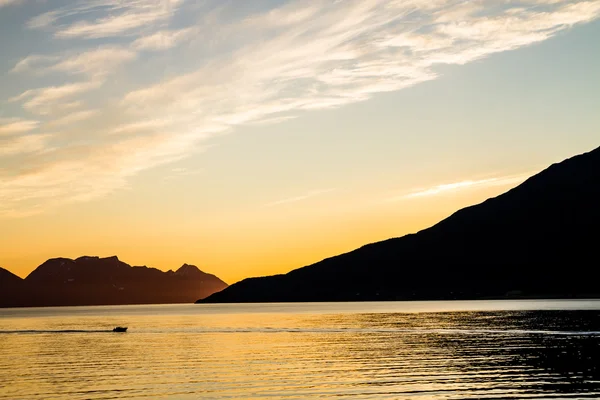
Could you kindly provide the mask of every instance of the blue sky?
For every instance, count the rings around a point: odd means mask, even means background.
[[[76,215],[128,215],[133,206],[167,225],[173,222],[172,208],[186,210],[188,221],[212,220],[214,225],[229,224],[222,215],[237,215],[250,226],[265,216],[320,221],[330,210],[352,209],[348,222],[370,207],[384,213],[390,203],[426,215],[460,205],[443,196],[462,191],[508,189],[552,162],[598,146],[600,75],[600,0],[571,0],[471,1],[439,0],[239,1],[139,0],[123,2],[105,0],[69,1],[0,0],[0,219],[17,232],[24,232],[25,225],[52,215],[69,220]],[[421,208],[404,204],[438,196],[440,204],[421,203]],[[194,198],[193,204],[185,204],[184,197]],[[464,197],[464,206],[476,199]]]

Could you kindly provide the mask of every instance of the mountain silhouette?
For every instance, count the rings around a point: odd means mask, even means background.
[[[600,291],[594,271],[598,264],[598,246],[600,239],[600,147],[590,152],[579,155],[553,165],[500,196],[489,199],[480,204],[462,209],[435,225],[420,232],[367,245],[348,253],[333,257],[282,275],[246,279],[197,302],[209,303],[232,302],[347,301],[442,299],[456,299],[546,297],[600,297]]]
[[[90,305],[142,304],[161,303],[190,303],[199,297],[207,296],[226,287],[227,284],[215,276],[201,271],[196,266],[185,264],[176,271],[165,272],[144,266],[131,266],[119,260],[116,256],[104,258],[84,256],[74,260],[67,258],[54,258],[46,261],[29,274],[26,278],[22,279],[6,270],[0,269],[0,307]]]
[[[0,267],[0,288],[5,288],[9,286],[22,284],[23,280],[23,279],[5,269]]]

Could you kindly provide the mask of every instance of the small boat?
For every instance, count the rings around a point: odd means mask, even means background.
[[[127,327],[115,327],[113,330],[113,332],[125,332],[127,331]]]

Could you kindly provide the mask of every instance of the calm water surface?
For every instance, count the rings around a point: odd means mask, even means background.
[[[425,302],[187,305],[132,306],[0,309],[0,399],[155,399],[238,398],[412,398],[417,399],[600,398],[600,301],[481,301],[477,302]],[[109,332],[116,325],[129,326],[129,333]]]

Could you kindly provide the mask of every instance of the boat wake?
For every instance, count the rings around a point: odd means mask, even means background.
[[[113,331],[112,329],[98,330],[93,330],[71,329],[67,329],[63,330],[0,330],[0,335],[5,334],[40,334],[67,333],[112,333]]]

